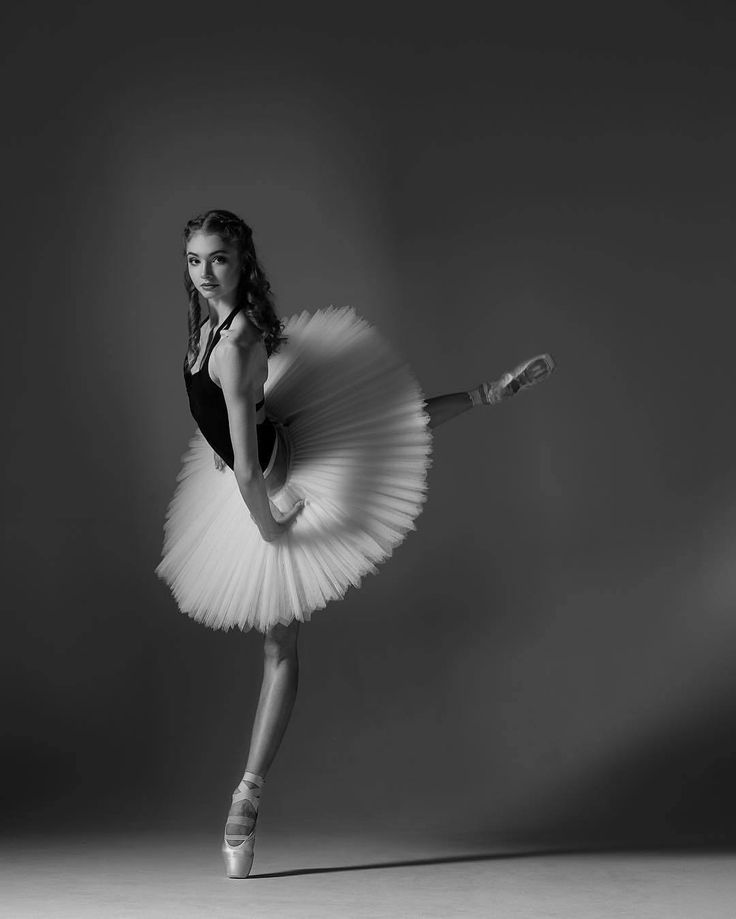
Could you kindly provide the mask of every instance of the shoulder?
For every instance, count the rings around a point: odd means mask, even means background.
[[[260,343],[262,343],[262,336],[260,331],[241,310],[233,318],[229,328],[221,330],[220,337],[220,341],[224,346],[233,345],[240,349],[247,349],[256,347]]]
[[[252,383],[255,378],[261,376],[263,363],[267,359],[261,333],[245,315],[238,313],[234,318],[229,329],[222,330],[218,343],[212,354],[215,361],[214,369],[222,384],[228,380],[232,382]]]

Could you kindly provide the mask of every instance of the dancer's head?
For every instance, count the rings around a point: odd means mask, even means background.
[[[276,315],[269,283],[256,255],[251,228],[240,218],[227,210],[210,210],[189,220],[184,229],[184,253],[187,264],[184,281],[189,298],[189,346],[184,365],[189,369],[196,361],[199,349],[199,333],[201,314],[201,298],[219,297],[233,293],[234,305],[240,305],[250,320],[262,331],[268,355],[276,351],[283,340],[282,331],[283,325]]]

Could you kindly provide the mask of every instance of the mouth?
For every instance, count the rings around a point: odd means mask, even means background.
[[[215,283],[203,283],[199,286],[205,290],[210,290],[216,288],[218,285]]]

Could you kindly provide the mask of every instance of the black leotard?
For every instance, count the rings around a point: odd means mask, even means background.
[[[234,453],[231,440],[225,399],[221,389],[211,378],[207,369],[209,357],[220,336],[222,328],[229,328],[231,322],[240,307],[235,307],[224,321],[217,329],[206,351],[199,369],[194,374],[185,368],[184,375],[191,413],[205,438],[215,451],[232,470],[234,464]],[[257,424],[258,457],[262,472],[266,468],[271,457],[276,436],[275,428],[269,420],[265,420]],[[264,405],[264,399],[256,404],[256,412]]]

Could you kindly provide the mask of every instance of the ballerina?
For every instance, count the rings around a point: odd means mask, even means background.
[[[425,399],[412,373],[376,331],[349,308],[302,313],[283,323],[276,315],[270,285],[256,255],[251,228],[230,211],[212,210],[189,221],[185,228],[186,287],[189,297],[189,341],[183,369],[190,409],[199,428],[190,442],[166,516],[162,558],[155,571],[169,586],[181,610],[211,628],[264,632],[264,670],[244,775],[233,794],[222,846],[227,877],[247,878],[253,862],[256,820],[262,787],[286,729],[296,697],[299,671],[297,644],[300,623],[356,585],[390,555],[412,528],[424,502],[433,430],[468,410],[497,404],[547,378],[555,366],[549,354],[537,355],[496,380],[462,391]]]

